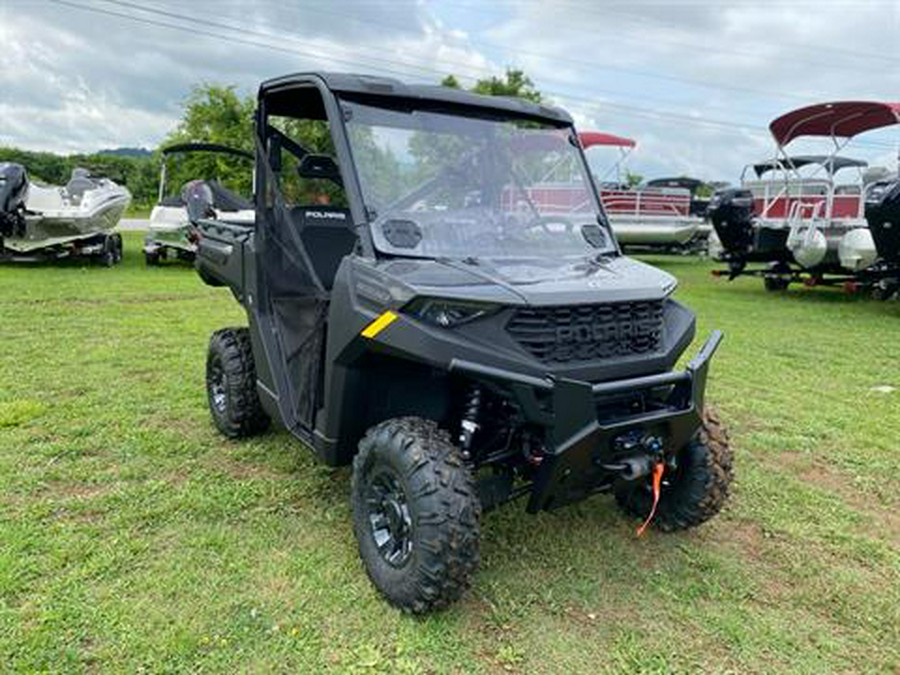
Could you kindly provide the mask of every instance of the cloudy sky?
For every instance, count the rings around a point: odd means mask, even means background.
[[[155,147],[178,120],[181,106],[192,85],[203,81],[236,85],[242,93],[251,93],[262,78],[309,69],[346,70],[396,76],[406,80],[436,82],[453,72],[465,85],[510,66],[521,67],[550,100],[570,110],[581,129],[599,129],[636,138],[639,147],[630,160],[631,169],[647,177],[686,174],[736,181],[744,164],[773,154],[766,124],[781,112],[813,102],[846,98],[900,101],[900,0],[762,0],[723,2],[692,0],[293,0],[0,0],[0,144],[61,152],[89,151],[118,146]],[[896,127],[861,137],[850,153],[880,164],[895,165],[900,129]],[[614,161],[610,150],[598,149],[593,161],[596,167]],[[802,152],[825,148],[823,142],[796,146]]]

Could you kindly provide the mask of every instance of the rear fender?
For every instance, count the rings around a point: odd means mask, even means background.
[[[196,268],[202,280],[209,285],[218,286],[229,286],[239,300],[243,301],[247,279],[245,267],[245,251],[253,236],[253,231],[251,227],[211,220],[198,220],[196,224],[200,237],[197,245]]]

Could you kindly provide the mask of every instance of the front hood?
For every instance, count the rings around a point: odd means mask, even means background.
[[[550,305],[661,299],[670,294],[677,282],[673,276],[654,267],[623,256],[616,256],[595,263],[586,258],[557,260],[547,259],[479,259],[467,262],[453,261],[416,260],[390,261],[380,269],[410,289],[412,295],[421,295],[491,301],[508,304]]]

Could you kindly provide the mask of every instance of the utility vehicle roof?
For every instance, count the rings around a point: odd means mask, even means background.
[[[182,143],[169,146],[161,150],[162,155],[200,151],[216,152],[238,156],[250,159],[255,158],[252,154],[246,151],[215,143]]]
[[[571,124],[572,120],[568,113],[559,108],[511,97],[487,96],[442,86],[407,84],[393,78],[345,73],[310,72],[293,74],[266,80],[260,85],[259,94],[261,98],[305,84],[317,79],[333,92],[372,97],[392,98],[417,103],[441,103],[453,106],[473,107],[495,110],[548,121],[558,124]],[[277,102],[273,113],[279,114]]]
[[[819,155],[801,155],[787,158],[777,158],[758,163],[753,165],[754,171],[758,177],[771,170],[780,170],[786,168],[793,168],[797,169],[809,165],[816,165],[825,167],[828,172],[832,174],[845,168],[854,167],[862,168],[869,166],[866,161],[839,156]]]
[[[586,149],[593,146],[604,146],[625,147],[632,148],[636,147],[636,141],[628,138],[602,132],[592,131],[579,132],[579,139],[581,140],[582,146]]]
[[[894,103],[863,101],[842,101],[812,105],[789,112],[777,118],[770,123],[769,129],[777,142],[783,146],[799,136],[819,136],[852,137],[865,131],[900,123],[900,103]]]

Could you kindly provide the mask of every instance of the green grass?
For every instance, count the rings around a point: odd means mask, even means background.
[[[126,233],[126,262],[115,270],[73,265],[0,267],[0,671],[117,672],[528,672],[734,672],[897,672],[900,667],[900,391],[877,393],[876,385],[899,386],[900,305],[846,297],[838,290],[797,288],[777,297],[763,293],[760,280],[714,281],[708,264],[685,258],[654,259],[680,277],[679,298],[699,312],[699,336],[718,326],[727,336],[712,366],[710,395],[730,424],[738,463],[733,498],[721,517],[691,533],[634,538],[634,527],[605,496],[550,514],[528,517],[517,503],[483,520],[483,564],[472,591],[451,610],[421,620],[402,615],[380,600],[361,569],[350,527],[348,473],[318,467],[304,448],[282,431],[245,443],[227,442],[213,432],[202,387],[205,350],[210,331],[246,321],[227,291],[205,287],[191,270],[173,265],[146,270],[139,254],[140,234]]]
[[[124,218],[137,219],[149,219],[151,212],[153,208],[153,204],[140,204],[130,203],[124,214]]]

